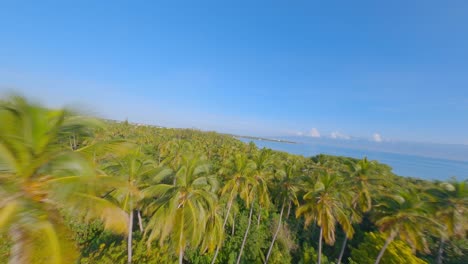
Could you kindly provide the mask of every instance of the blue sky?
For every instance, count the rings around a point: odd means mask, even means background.
[[[373,140],[394,140],[468,144],[468,1],[157,1],[7,1],[0,2],[0,90],[15,89],[52,105],[75,103],[86,110],[110,118],[180,127],[189,127],[252,135],[275,136],[299,134],[342,138],[357,137]]]

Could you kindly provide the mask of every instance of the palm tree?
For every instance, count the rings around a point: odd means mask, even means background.
[[[272,150],[264,148],[255,154],[253,158],[253,161],[255,164],[254,181],[255,179],[256,185],[257,201],[259,205],[259,210],[257,220],[257,225],[261,224],[260,223],[261,215],[262,208],[269,208],[270,201],[267,183],[269,179],[269,176],[273,174],[273,170],[274,158]]]
[[[248,191],[249,195],[248,194],[249,199],[243,199],[246,203],[246,207],[250,209],[247,228],[246,228],[240,250],[237,260],[237,264],[239,264],[242,256],[243,250],[245,246],[250,228],[252,220],[253,211],[255,203],[258,203],[259,207],[257,225],[260,225],[261,208],[268,207],[270,202],[267,184],[267,178],[271,172],[272,167],[272,151],[268,149],[263,149],[253,156],[253,161],[255,165],[253,175],[251,178],[251,184],[248,185],[246,189]]]
[[[446,239],[452,237],[463,237],[466,233],[468,229],[468,224],[466,220],[468,217],[468,186],[466,180],[458,182],[454,180],[440,184],[435,188],[431,188],[426,191],[430,197],[430,201],[435,211],[435,217],[441,222],[443,226],[437,259],[437,263],[441,264],[443,255],[443,246]]]
[[[223,220],[222,216],[222,212],[224,208],[224,205],[219,203],[217,200],[212,209],[208,213],[206,225],[205,230],[204,238],[200,247],[202,252],[206,251],[211,252],[215,251],[222,242],[224,238]]]
[[[204,242],[205,228],[210,225],[219,225],[219,221],[213,218],[213,212],[215,209],[217,198],[216,193],[218,186],[218,182],[215,175],[209,175],[210,169],[209,164],[198,157],[184,156],[175,175],[175,180],[173,184],[161,184],[147,187],[144,191],[145,197],[153,197],[152,202],[147,205],[147,210],[151,215],[145,232],[148,236],[148,246],[153,240],[158,239],[162,245],[170,235],[170,241],[178,254],[180,264],[183,263],[185,249],[189,246],[196,247]]]
[[[379,174],[378,168],[376,165],[375,161],[369,161],[366,157],[354,164],[352,163],[348,163],[349,172],[349,178],[347,179],[352,185],[353,190],[356,192],[353,198],[352,203],[355,208],[359,208],[359,211],[363,212],[367,212],[371,209],[372,205],[372,198],[370,193],[370,189],[371,185],[378,183],[380,179],[378,178]]]
[[[86,219],[95,218],[101,218],[106,228],[124,233],[127,222],[124,212],[111,203],[100,197],[104,178],[97,176],[94,168],[84,156],[60,144],[61,139],[67,137],[66,132],[83,128],[82,118],[74,117],[71,112],[63,109],[51,110],[40,105],[31,103],[18,95],[0,103],[0,216],[0,231],[8,232],[13,243],[10,256],[10,263],[32,263],[34,255],[38,254],[49,258],[49,263],[62,263],[66,259],[70,262],[69,256],[74,256],[64,251],[67,240],[60,231],[66,231],[60,211],[69,214],[84,215]],[[38,243],[40,236],[42,243]]]
[[[137,211],[138,220],[139,220],[140,231],[143,230],[142,222],[140,213],[142,209],[141,206],[141,202],[143,198],[142,190],[148,186],[150,182],[156,184],[170,174],[171,170],[161,167],[157,167],[154,161],[142,154],[139,149],[124,156],[118,156],[111,162],[105,166],[105,171],[122,181],[124,183],[117,187],[107,194],[114,198],[121,208],[128,213],[128,222],[129,220],[127,243],[128,258],[127,262],[132,263],[132,242],[133,226],[134,212]]]
[[[173,169],[177,169],[177,167],[181,162],[185,153],[189,153],[192,151],[193,147],[188,141],[178,139],[176,140],[172,140],[168,142],[165,146],[165,151],[167,152],[166,157],[167,161],[165,161],[166,164]]]
[[[298,163],[293,161],[294,162],[287,162],[283,165],[283,169],[278,171],[277,174],[280,178],[279,177],[279,182],[274,185],[278,189],[275,193],[276,193],[279,201],[281,201],[281,208],[277,226],[276,230],[273,236],[272,241],[266,256],[264,264],[268,263],[273,247],[281,227],[284,210],[287,204],[289,209],[291,207],[291,203],[298,205],[297,193],[299,189],[297,182],[301,173],[301,168]]]
[[[374,206],[375,210],[375,224],[378,226],[380,231],[387,235],[387,238],[384,245],[376,258],[375,264],[380,262],[389,244],[397,237],[406,242],[415,250],[429,251],[426,239],[426,233],[431,231],[435,233],[440,228],[440,224],[430,216],[429,211],[428,203],[421,199],[421,195],[414,191],[402,191],[397,195],[386,195],[380,198],[380,201]]]
[[[299,206],[296,212],[297,217],[304,215],[305,219],[305,225],[307,226],[314,220],[320,228],[318,258],[318,264],[321,264],[322,238],[323,238],[327,244],[333,244],[335,241],[335,234],[336,224],[339,223],[347,236],[352,237],[354,230],[349,218],[349,208],[350,194],[346,191],[343,179],[335,174],[324,173],[323,175],[320,175],[317,181],[303,197],[305,204]]]
[[[351,209],[350,213],[351,217],[350,221],[353,223],[359,223],[362,219],[361,214],[368,212],[372,206],[372,198],[370,192],[370,188],[378,183],[380,179],[378,178],[379,172],[375,162],[373,161],[368,161],[366,157],[356,163],[348,162],[347,164],[348,168],[346,181],[353,193],[351,204]],[[340,264],[345,250],[348,237],[345,236],[337,263]]]
[[[239,196],[244,200],[246,204],[251,204],[251,190],[250,186],[253,184],[253,180],[252,176],[254,172],[255,168],[255,163],[248,159],[247,155],[237,154],[221,169],[221,174],[227,178],[221,191],[221,195],[223,196],[227,195],[228,197],[227,209],[224,218],[223,227],[223,231],[230,216],[231,209],[236,198]],[[216,261],[221,245],[216,249],[216,250],[211,263],[214,264]],[[235,221],[231,224],[235,225]]]

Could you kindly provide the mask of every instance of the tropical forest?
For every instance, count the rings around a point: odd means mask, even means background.
[[[0,263],[22,264],[33,263],[59,264],[64,263],[178,263],[182,264],[249,263],[387,264],[468,263],[468,180],[431,181],[394,175],[391,167],[373,160],[324,155],[305,157],[258,147],[253,143],[245,143],[231,135],[188,129],[167,128],[122,121],[105,120],[82,114],[74,109],[48,107],[22,96],[5,96],[0,102]]]

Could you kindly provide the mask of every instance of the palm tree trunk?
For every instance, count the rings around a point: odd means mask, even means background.
[[[260,205],[257,219],[257,227],[258,229],[260,224],[261,218],[261,207]]]
[[[77,149],[76,138],[75,133],[73,133],[73,151]]]
[[[233,201],[232,192],[231,190],[231,194],[230,199],[228,203],[228,207],[226,215],[224,221],[223,225],[223,229],[225,228],[227,221],[229,217],[229,215],[232,205]]]
[[[179,251],[179,264],[183,264],[183,260],[184,252],[182,249]]]
[[[182,222],[181,220],[182,225],[179,238],[179,264],[183,264],[184,248],[182,245],[183,235],[184,218],[184,214],[182,214]]]
[[[346,244],[348,239],[345,235],[345,238],[344,238],[340,254],[338,259],[337,264],[341,264],[341,262],[346,246]]]
[[[233,200],[233,196],[232,198],[233,191],[231,191],[229,203],[228,201],[228,207],[226,215],[224,220],[223,227],[223,231],[224,231],[228,218],[232,206]],[[211,262],[211,264],[214,264],[216,262],[217,256],[221,247],[221,245],[218,245],[216,249],[215,253]],[[233,229],[234,231],[234,226],[235,224],[233,221]]]
[[[248,234],[251,224],[252,220],[253,208],[254,207],[252,203],[249,215],[248,223],[247,228],[244,235],[243,242],[242,241],[240,252],[236,263],[239,264],[240,262],[243,251],[247,238]]]
[[[30,263],[29,257],[30,253],[27,247],[26,242],[27,244],[27,239],[23,231],[19,228],[13,228],[10,232],[10,236],[12,240],[13,244],[11,248],[9,260],[8,264],[26,264]]]
[[[216,262],[217,256],[221,247],[219,244],[216,249],[215,253],[211,262],[211,264],[214,264]]]
[[[69,142],[70,148],[73,152],[74,148],[73,150],[73,145],[71,136],[69,136]]]
[[[278,225],[277,227],[274,235],[270,246],[264,263],[268,263],[269,258],[271,254],[271,252],[278,234],[282,223],[282,218],[285,206],[285,201],[283,200],[282,208],[281,209],[280,216],[278,221]]]
[[[386,249],[391,242],[392,242],[396,235],[395,233],[392,233],[386,240],[384,245],[379,253],[379,254],[374,264],[378,264],[381,260],[384,254]]]
[[[286,214],[286,219],[288,219],[290,214],[291,208],[291,201],[289,201],[287,215]]]
[[[324,228],[320,227],[319,243],[318,256],[317,263],[320,264],[321,264],[321,260],[322,248],[322,241],[323,229]]]
[[[233,223],[232,227],[231,236],[233,236],[235,231],[235,226]],[[233,220],[234,223],[236,218],[236,213],[234,213]]]
[[[141,214],[139,209],[137,212],[138,220],[140,231],[141,232],[143,232],[143,227]]]
[[[132,263],[132,238],[133,220],[133,210],[130,210],[129,217],[128,237],[127,245],[128,255],[128,259],[127,263],[130,264]]]
[[[441,238],[441,239],[438,252],[437,260],[437,264],[442,264],[443,258],[443,251],[445,239],[443,238]]]

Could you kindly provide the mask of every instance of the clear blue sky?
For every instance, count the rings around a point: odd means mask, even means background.
[[[200,1],[35,1],[7,0],[0,2],[0,90],[14,88],[50,104],[77,102],[96,113],[111,118],[181,127],[192,127],[244,134],[275,136],[308,133],[315,127],[315,135],[342,137],[347,136],[380,139],[468,144],[468,1]]]

